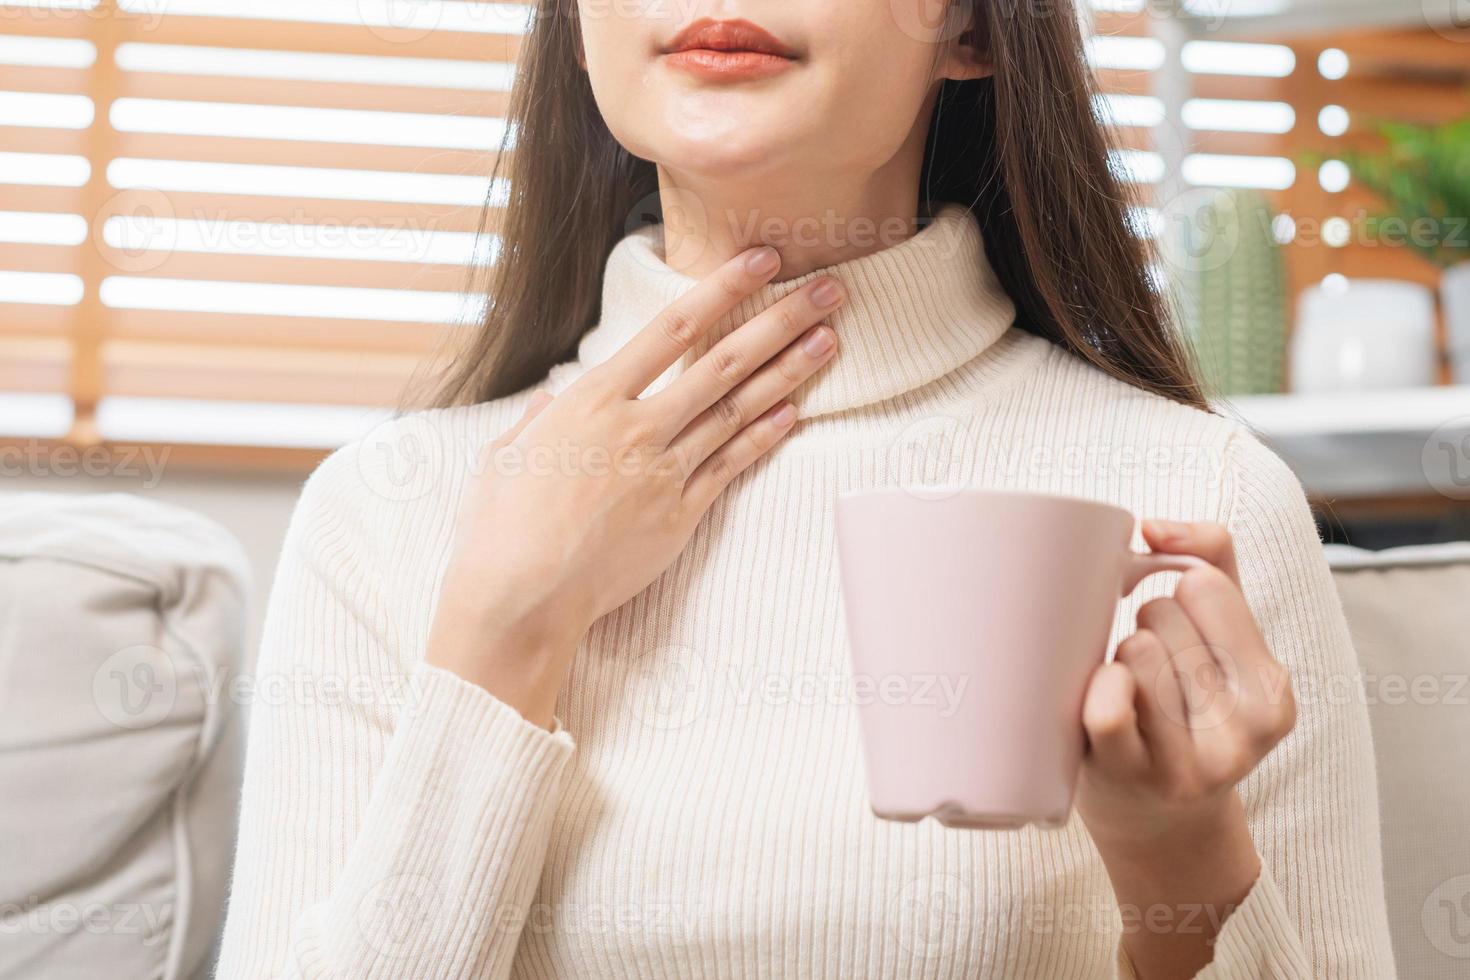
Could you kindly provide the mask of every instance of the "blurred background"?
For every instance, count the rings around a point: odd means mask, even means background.
[[[226,896],[246,708],[266,697],[332,696],[253,674],[263,602],[302,479],[334,447],[368,434],[390,414],[423,357],[473,324],[480,302],[470,285],[497,255],[494,235],[477,233],[506,193],[490,180],[497,152],[513,152],[503,115],[528,6],[477,0],[0,0],[0,492],[0,880],[0,978],[207,976]],[[1155,276],[1196,348],[1221,410],[1243,419],[1286,457],[1306,486],[1327,539],[1365,549],[1328,549],[1364,674],[1328,696],[1363,696],[1375,731],[1390,913],[1401,977],[1461,979],[1470,960],[1470,710],[1465,638],[1470,555],[1470,541],[1470,0],[1082,0],[1101,117],[1113,128],[1136,231],[1156,246]],[[1065,2],[1031,0],[1012,9],[1070,17]]]

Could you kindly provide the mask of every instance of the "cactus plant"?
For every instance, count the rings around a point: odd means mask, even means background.
[[[1289,321],[1288,279],[1283,251],[1276,234],[1275,215],[1265,197],[1255,190],[1210,188],[1191,191],[1166,209],[1162,252],[1173,272],[1174,301],[1182,325],[1193,345],[1204,380],[1214,392],[1229,395],[1276,393],[1283,389],[1286,339]]]

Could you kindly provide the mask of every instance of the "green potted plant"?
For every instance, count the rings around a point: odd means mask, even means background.
[[[1425,126],[1393,122],[1379,125],[1385,148],[1376,153],[1350,152],[1341,155],[1357,182],[1384,200],[1388,211],[1373,218],[1374,232],[1381,241],[1407,245],[1443,270],[1441,289],[1454,376],[1457,383],[1470,383],[1470,118],[1435,126]]]

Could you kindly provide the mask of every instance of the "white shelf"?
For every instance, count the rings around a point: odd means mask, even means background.
[[[1271,437],[1289,437],[1402,433],[1420,433],[1426,438],[1444,424],[1470,420],[1470,385],[1306,395],[1275,395],[1249,396],[1233,399],[1221,409],[1238,418],[1263,435]]]
[[[1470,502],[1470,385],[1312,395],[1244,396],[1218,406],[1221,413],[1239,419],[1274,447],[1291,465],[1310,493],[1336,498],[1439,494],[1449,500]]]

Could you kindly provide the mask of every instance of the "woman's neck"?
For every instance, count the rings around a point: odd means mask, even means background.
[[[766,181],[750,186],[704,181],[658,168],[664,227],[665,263],[690,278],[703,278],[739,252],[756,245],[770,245],[780,252],[782,264],[777,281],[790,279],[898,245],[915,234],[925,217],[918,205],[917,167],[911,169],[915,179],[900,179],[881,171],[858,186],[813,187],[808,174],[800,187],[783,188]]]

